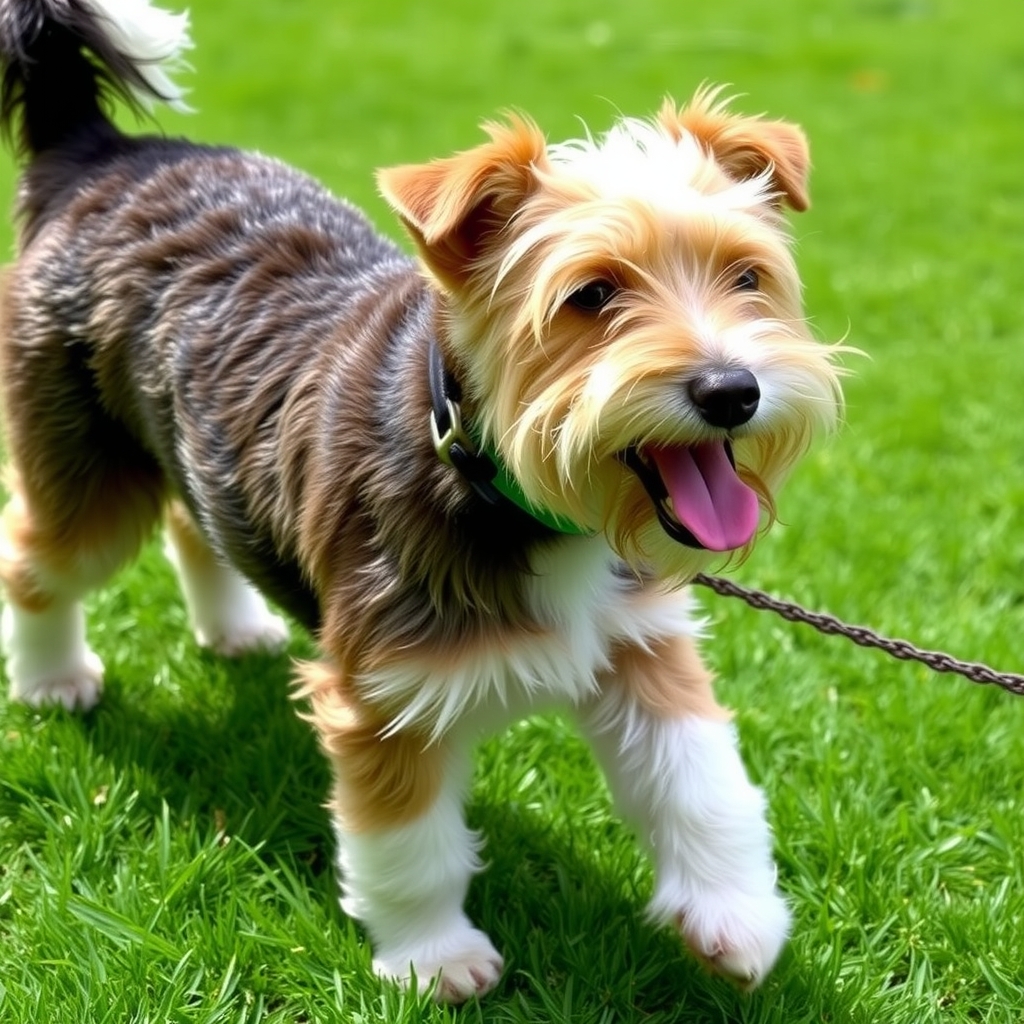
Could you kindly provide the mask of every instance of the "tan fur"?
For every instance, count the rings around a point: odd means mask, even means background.
[[[488,236],[498,234],[522,205],[524,197],[536,188],[534,169],[545,162],[545,139],[537,126],[529,119],[512,116],[508,125],[488,123],[483,126],[490,136],[490,142],[460,154],[423,165],[406,165],[379,170],[377,182],[385,198],[398,210],[422,254],[429,255],[428,264],[444,284],[461,285]]]
[[[33,545],[33,529],[23,502],[18,495],[8,502],[0,518],[0,577],[3,581],[6,597],[27,611],[39,613],[46,610],[52,603],[53,595],[46,591],[39,581],[35,560],[30,555]]]
[[[798,127],[789,123],[754,117],[739,117],[729,112],[727,102],[720,99],[722,89],[707,88],[699,91],[687,106],[679,110],[671,100],[666,100],[658,116],[660,123],[676,136],[687,131],[703,142],[713,153],[717,162],[733,178],[741,180],[770,169],[780,195],[794,210],[803,211],[809,207],[807,184],[810,161],[806,137]]]
[[[219,566],[218,560],[187,509],[179,499],[168,502],[165,512],[165,523],[167,532],[173,543],[179,557],[197,570],[213,570]]]
[[[628,689],[645,709],[662,718],[671,718],[691,715],[714,720],[729,720],[730,712],[719,705],[712,689],[713,675],[704,667],[693,639],[680,636],[670,640],[657,642],[646,648],[634,646],[620,646],[613,653],[613,670],[608,674],[611,681]]]
[[[431,806],[439,792],[448,755],[445,744],[428,745],[426,738],[415,731],[382,737],[388,721],[355,696],[335,668],[325,663],[307,662],[300,664],[298,696],[310,700],[311,712],[307,717],[316,730],[323,750],[334,768],[334,783],[330,808],[347,831],[362,833],[395,827],[416,819]]]
[[[115,570],[135,556],[157,522],[162,498],[160,481],[145,477],[107,478],[82,493],[74,494],[69,487],[64,497],[66,503],[58,507],[35,499],[30,507],[21,479],[14,477],[11,497],[0,518],[0,577],[8,597],[27,611],[44,611],[57,595],[74,598],[105,581]]]

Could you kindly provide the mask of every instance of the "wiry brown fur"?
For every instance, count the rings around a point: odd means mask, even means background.
[[[451,523],[451,514],[473,504],[463,485],[439,464],[424,427],[429,404],[423,363],[436,304],[410,261],[369,231],[362,218],[305,179],[271,160],[183,145],[164,160],[141,160],[134,151],[114,161],[51,220],[25,224],[26,251],[8,277],[3,322],[5,405],[10,456],[22,472],[18,488],[29,503],[68,517],[92,488],[101,507],[120,506],[107,489],[163,486],[193,507],[211,542],[309,626],[324,625],[324,642],[340,657],[360,661],[375,648],[419,636],[435,617],[442,630],[457,629],[467,603],[500,620],[513,616],[517,600],[493,565],[516,564],[521,553],[504,553],[488,540],[489,524]],[[267,207],[260,230],[253,227],[271,190],[291,190],[291,200],[310,209],[305,223]],[[71,547],[102,544],[62,521],[53,528]],[[369,269],[351,263],[356,244],[366,244]],[[541,537],[542,529],[515,519],[520,535]],[[201,490],[213,491],[224,505],[203,508]],[[152,501],[140,526],[154,523],[160,506]],[[430,594],[429,613],[419,605],[421,587]],[[395,344],[408,331],[409,352]]]
[[[810,158],[806,138],[798,127],[790,123],[755,117],[736,118],[721,97],[722,89],[705,87],[699,90],[687,107],[678,108],[673,101],[667,99],[658,114],[659,123],[677,139],[685,132],[700,140],[714,156],[722,171],[733,179],[749,178],[769,168],[779,197],[795,210],[804,212],[810,205],[807,187]]]
[[[565,250],[558,235],[502,266],[516,239],[596,201],[584,185],[548,166],[536,126],[516,119],[475,151],[425,166],[381,172],[382,188],[409,224],[444,298],[357,213],[302,176],[272,161],[232,151],[157,140],[116,140],[71,195],[58,175],[66,164],[42,155],[30,168],[22,194],[22,255],[7,277],[2,320],[4,405],[10,457],[18,472],[5,579],[11,596],[29,607],[46,600],[43,567],[95,562],[94,582],[132,554],[158,519],[162,495],[177,495],[199,523],[209,544],[320,636],[345,690],[366,671],[449,644],[486,642],[496,629],[539,630],[524,608],[521,583],[531,547],[554,542],[546,529],[513,511],[484,509],[466,485],[437,460],[427,433],[426,345],[435,333],[467,385],[465,411],[492,434],[530,496],[610,534],[626,554],[645,559],[653,528],[650,501],[631,473],[617,461],[645,386],[691,358],[667,283],[683,250],[690,274],[715,274],[745,259],[778,260],[778,245],[766,224],[763,256],[750,229],[680,239],[635,202],[591,212],[593,226],[577,225]],[[790,439],[781,431],[737,445],[741,468],[771,508],[770,487],[806,440],[802,429]],[[628,294],[597,321],[563,305],[566,293],[587,276],[613,275]],[[820,348],[797,334],[799,302],[785,278],[766,280],[770,300],[788,311],[787,339],[821,361]],[[599,426],[579,398],[598,364],[611,367],[621,398],[601,406]],[[671,544],[672,573],[686,576],[707,559]],[[552,439],[581,422],[572,446],[555,451]],[[722,292],[722,308],[742,317],[737,300]]]

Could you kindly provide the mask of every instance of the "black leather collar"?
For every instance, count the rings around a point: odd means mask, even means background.
[[[470,485],[479,497],[490,505],[514,505],[492,483],[497,473],[497,466],[489,456],[476,450],[476,446],[466,433],[462,422],[460,404],[462,393],[459,383],[445,365],[443,355],[435,339],[431,339],[428,356],[428,368],[431,403],[430,429],[435,449],[441,461],[457,470]]]

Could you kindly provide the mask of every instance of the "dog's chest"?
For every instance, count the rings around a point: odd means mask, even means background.
[[[389,732],[411,728],[427,731],[436,740],[454,727],[490,732],[527,713],[554,705],[580,705],[600,691],[603,677],[612,669],[612,649],[621,643],[645,644],[660,637],[697,632],[688,594],[639,588],[635,581],[618,570],[616,559],[602,538],[574,538],[536,555],[527,587],[527,601],[538,628],[520,633],[498,632],[473,643],[409,658],[364,678],[365,694],[399,710],[392,717]]]

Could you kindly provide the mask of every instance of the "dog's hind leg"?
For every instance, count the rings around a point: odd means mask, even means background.
[[[96,703],[102,686],[102,666],[87,645],[82,598],[136,554],[159,520],[166,489],[164,472],[127,424],[135,406],[112,407],[114,392],[104,393],[101,379],[124,377],[123,351],[111,337],[96,339],[86,299],[90,293],[70,255],[66,233],[57,232],[49,242],[37,242],[4,277],[0,293],[0,389],[9,471],[5,481],[11,498],[0,516],[0,578],[5,596],[2,630],[11,697],[35,705],[54,703],[85,709]]]
[[[302,666],[300,694],[312,699],[311,720],[334,770],[335,781],[331,805],[337,838],[343,909],[366,926],[374,945],[373,967],[379,975],[423,992],[431,987],[436,1000],[456,1004],[489,991],[500,979],[503,961],[486,934],[472,925],[462,908],[471,877],[479,870],[479,838],[464,822],[462,804],[470,773],[468,750],[451,737],[432,742],[427,735],[413,732],[386,733],[387,719],[347,693],[343,682],[331,665],[309,664]]]
[[[709,967],[747,988],[759,984],[776,959],[788,932],[789,912],[777,889],[763,794],[749,782],[737,750],[733,727],[712,694],[710,674],[703,668],[691,638],[679,636],[637,647],[623,645],[616,653],[613,668],[602,681],[602,694],[590,705],[583,720],[622,811],[651,844],[656,870],[655,892],[648,910],[653,920],[674,925],[693,953]]]
[[[176,569],[189,612],[190,623],[198,643],[223,655],[234,656],[257,650],[273,652],[282,649],[290,637],[284,619],[271,612],[261,594],[235,569],[217,557],[182,502],[174,499],[167,508],[165,553]]]
[[[95,451],[69,458],[69,448],[40,450],[36,461],[18,460],[26,468],[11,475],[11,497],[0,519],[0,577],[7,597],[2,615],[2,634],[11,698],[36,706],[57,702],[70,709],[86,710],[96,704],[102,688],[103,666],[87,644],[82,598],[134,555],[157,521],[163,496],[163,477],[154,467],[109,466],[95,461]]]

